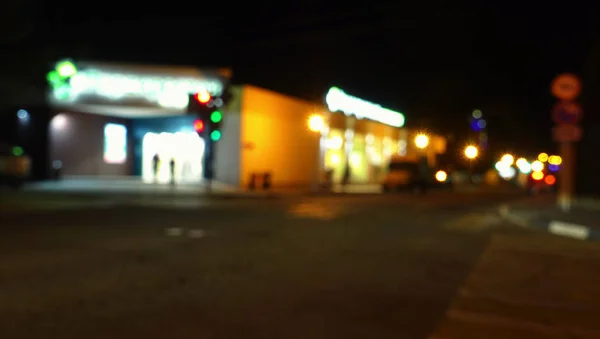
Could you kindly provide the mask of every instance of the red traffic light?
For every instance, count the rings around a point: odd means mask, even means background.
[[[195,94],[194,96],[197,101],[204,104],[209,102],[211,99],[211,95],[207,91],[203,91]]]
[[[203,131],[205,126],[203,121],[201,120],[195,120],[194,123],[194,130],[199,133]]]

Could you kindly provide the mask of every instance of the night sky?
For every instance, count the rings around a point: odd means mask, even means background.
[[[173,1],[137,5],[111,1],[91,3],[45,2],[5,0],[1,6],[20,5],[0,11],[3,35],[2,66],[5,77],[18,73],[22,81],[43,80],[45,69],[60,58],[147,63],[195,65],[201,67],[229,66],[233,68],[235,83],[250,83],[303,98],[322,102],[328,87],[337,85],[349,93],[404,113],[410,126],[426,126],[438,132],[463,138],[468,130],[467,119],[473,109],[481,109],[488,121],[491,150],[540,150],[552,147],[550,112],[554,100],[549,93],[549,83],[556,74],[569,71],[587,77],[600,61],[599,42],[600,1],[567,2],[557,7],[533,7],[522,2],[489,2],[496,5],[467,8],[457,6],[455,2],[417,2],[407,5],[400,1],[376,1],[358,2],[353,8],[346,2],[309,1],[259,2],[226,2],[190,4]]]

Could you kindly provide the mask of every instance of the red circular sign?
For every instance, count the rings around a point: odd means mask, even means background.
[[[568,73],[564,73],[556,77],[553,81],[551,87],[551,91],[553,95],[559,99],[564,100],[572,100],[576,99],[579,95],[581,91],[581,83],[578,77],[572,74]]]

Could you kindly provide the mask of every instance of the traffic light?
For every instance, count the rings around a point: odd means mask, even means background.
[[[210,117],[211,129],[210,137],[212,141],[216,141],[220,140],[222,135],[221,130],[221,125],[223,117],[221,112],[217,110],[216,110],[211,113]]]
[[[200,134],[204,132],[205,126],[204,122],[200,119],[198,119],[194,121],[194,125],[193,126],[195,131]]]
[[[195,114],[202,118],[207,118],[210,113],[214,108],[214,104],[212,103],[212,99],[211,95],[207,92],[199,92],[189,95],[188,108],[187,110],[189,114]]]
[[[223,98],[211,96],[207,91],[195,93],[190,95],[188,109],[188,113],[197,115],[203,124],[201,130],[201,131],[194,125],[197,132],[200,133],[205,130],[211,141],[215,142],[220,140],[222,136],[221,127],[223,119],[223,115],[219,108],[224,104]]]
[[[195,94],[194,97],[199,103],[206,104],[211,100],[211,95],[207,91],[203,91]]]

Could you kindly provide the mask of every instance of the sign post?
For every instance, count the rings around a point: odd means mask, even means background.
[[[582,135],[582,131],[579,125],[583,112],[579,104],[574,101],[579,95],[581,91],[581,83],[577,76],[567,73],[558,76],[554,79],[551,85],[551,92],[557,99],[562,100],[555,105],[552,111],[552,117],[557,126],[553,130],[553,139],[559,143],[559,149],[562,160],[562,168],[560,172],[559,188],[557,198],[557,204],[563,211],[567,212],[571,209],[574,192],[575,168],[575,143],[581,139]]]

